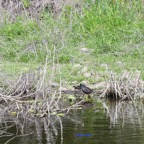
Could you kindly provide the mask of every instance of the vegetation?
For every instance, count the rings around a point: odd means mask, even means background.
[[[7,119],[20,118],[24,121],[22,125],[21,132],[23,135],[23,129],[26,120],[34,122],[35,118],[47,118],[49,126],[45,125],[45,129],[51,125],[58,122],[61,130],[61,141],[62,139],[63,126],[60,117],[66,115],[70,110],[80,108],[85,102],[82,98],[79,102],[73,95],[61,96],[62,88],[72,89],[72,85],[81,83],[86,83],[97,87],[97,83],[110,78],[110,81],[106,82],[107,87],[102,88],[101,97],[105,97],[105,95],[115,95],[123,99],[133,99],[136,94],[143,94],[143,82],[141,79],[141,73],[144,78],[143,70],[144,48],[144,8],[143,10],[144,3],[142,0],[136,1],[138,0],[129,1],[125,0],[109,0],[97,1],[85,0],[81,2],[80,0],[70,4],[65,4],[58,9],[59,2],[57,3],[53,3],[41,4],[38,8],[34,9],[37,1],[33,2],[29,0],[22,0],[17,3],[15,1],[11,0],[11,9],[7,8],[6,0],[0,5],[0,61],[0,102],[6,102],[2,106],[2,120],[6,123]],[[73,103],[66,105],[65,99],[70,99]],[[117,76],[114,74],[120,74],[125,73],[116,80]],[[4,132],[7,132],[8,126],[4,127]],[[88,102],[95,101],[95,98]],[[8,118],[3,119],[8,114]],[[16,125],[16,120],[14,119]]]
[[[87,81],[87,83],[95,83],[103,78],[102,76],[107,77],[107,71],[112,71],[117,73],[121,73],[125,70],[131,71],[143,69],[143,62],[142,64],[144,49],[143,43],[144,39],[144,27],[143,6],[142,1],[100,1],[93,2],[89,0],[86,0],[77,6],[74,5],[68,5],[64,7],[58,15],[47,9],[39,13],[39,18],[37,18],[26,16],[17,16],[14,21],[11,21],[6,12],[1,17],[1,23],[0,32],[1,38],[0,43],[0,50],[2,70],[7,73],[14,75],[30,70],[32,68],[34,69],[44,64],[47,57],[48,60],[48,64],[51,68],[48,70],[51,71],[52,67],[55,67],[53,72],[55,76],[54,81],[59,82],[60,77],[63,82],[71,83],[76,82]],[[29,1],[24,1],[24,6],[29,7]],[[81,48],[86,48],[87,52],[86,52]],[[58,67],[60,67],[60,74]],[[86,75],[88,73],[92,76]]]

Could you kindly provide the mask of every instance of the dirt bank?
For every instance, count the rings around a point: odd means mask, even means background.
[[[9,15],[9,17],[13,18],[17,15],[25,14],[29,16],[36,17],[37,17],[39,12],[45,10],[56,14],[61,12],[61,11],[64,5],[65,6],[79,7],[79,2],[80,0],[71,1],[71,0],[40,0],[2,0],[0,4],[0,11],[6,11]]]

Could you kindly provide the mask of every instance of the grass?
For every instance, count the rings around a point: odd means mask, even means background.
[[[1,25],[0,30],[0,54],[2,69],[2,71],[13,75],[17,75],[21,72],[25,72],[31,68],[33,69],[44,64],[47,56],[49,68],[51,69],[55,67],[53,73],[55,74],[54,81],[59,82],[60,78],[65,83],[71,84],[86,81],[89,83],[95,83],[103,79],[109,75],[105,73],[108,71],[112,71],[116,73],[120,73],[126,70],[130,71],[143,70],[144,46],[144,27],[143,6],[142,1],[126,1],[118,0],[117,2],[109,0],[107,1],[97,1],[94,3],[89,0],[85,0],[81,5],[79,12],[72,6],[65,6],[60,15],[54,15],[50,12],[46,10],[40,13],[41,20],[37,20],[33,18],[29,17],[26,18],[18,16],[14,22],[10,22],[7,18],[6,15],[0,19],[5,19]],[[82,52],[80,49],[84,47],[88,49],[89,53]],[[89,73],[92,75],[86,78],[85,73]],[[76,68],[76,64],[80,64],[80,66]],[[26,0],[26,7],[29,7]],[[81,70],[86,67],[85,71]]]

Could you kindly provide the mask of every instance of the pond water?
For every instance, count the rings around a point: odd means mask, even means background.
[[[48,125],[50,120],[46,117],[41,119],[35,118],[35,124],[31,121],[27,122],[27,123],[23,121],[22,124],[26,123],[23,129],[24,134],[22,136],[19,130],[20,126],[22,131],[22,125],[15,125],[11,126],[8,130],[9,134],[14,134],[17,136],[12,140],[11,138],[14,136],[8,135],[0,138],[0,144],[4,144],[6,141],[10,144],[106,144],[104,143],[111,144],[129,144],[127,143],[134,144],[144,144],[144,106],[142,102],[122,101],[105,101],[97,100],[94,104],[89,103],[85,104],[82,109],[74,110],[70,112],[67,116],[61,118],[57,124],[55,123],[56,119],[53,117],[52,121],[54,124]],[[10,122],[6,124],[0,126],[8,125],[8,127]]]

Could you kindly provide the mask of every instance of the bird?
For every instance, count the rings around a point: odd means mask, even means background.
[[[73,86],[75,90],[75,96],[77,93],[77,91],[82,91],[80,85],[76,86]]]
[[[83,92],[84,93],[89,95],[90,94],[94,91],[93,90],[83,84],[79,84],[81,85],[79,86]]]
[[[81,90],[81,88],[79,84],[78,86],[74,86],[73,85],[74,89]]]

